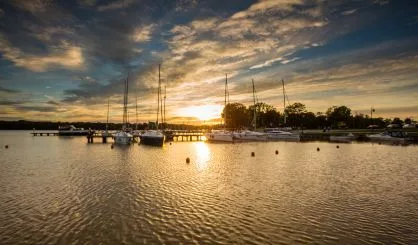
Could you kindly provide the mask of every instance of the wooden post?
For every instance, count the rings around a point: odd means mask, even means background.
[[[104,136],[102,138],[102,143],[107,143],[107,138],[108,137]]]

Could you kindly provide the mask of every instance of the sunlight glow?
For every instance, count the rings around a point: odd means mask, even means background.
[[[223,107],[220,105],[204,105],[202,106],[192,106],[184,108],[180,108],[177,112],[178,115],[184,117],[195,117],[199,119],[200,120],[207,120],[211,119],[220,118]]]
[[[196,142],[195,147],[196,145],[196,156],[197,158],[196,165],[199,171],[201,171],[207,168],[208,167],[208,163],[210,159],[210,152],[209,148],[207,144],[203,142]]]

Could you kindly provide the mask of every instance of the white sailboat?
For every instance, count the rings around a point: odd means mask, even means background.
[[[267,138],[270,140],[276,140],[293,141],[300,141],[300,135],[292,133],[287,131],[277,130],[267,131]]]
[[[107,113],[107,117],[105,129],[106,130],[102,131],[102,136],[105,137],[111,136],[111,134],[108,130],[109,113],[109,100],[108,98]]]
[[[267,139],[267,134],[261,132],[257,132],[256,130],[257,126],[257,110],[256,106],[257,104],[256,93],[255,89],[254,80],[252,80],[253,92],[254,111],[253,112],[253,120],[252,124],[253,124],[254,131],[247,130],[236,132],[234,132],[234,135],[237,140],[244,141],[266,141]]]
[[[212,131],[206,133],[205,136],[208,142],[234,142],[234,138],[235,138],[232,132],[228,131],[225,128],[221,130],[210,130]],[[228,88],[227,79],[227,75],[226,73],[225,88],[225,96],[224,109],[225,107],[226,109],[227,101]],[[224,123],[226,126],[227,116],[227,110],[225,109],[225,113],[224,118],[225,116]]]
[[[384,142],[403,143],[405,143],[410,140],[409,139],[406,132],[398,131],[386,131],[381,133],[375,134],[367,135],[368,138],[373,141]]]
[[[137,140],[139,136],[140,138],[141,133],[138,129],[138,113],[137,100],[137,96],[135,99],[136,104],[135,111],[135,115],[136,119],[135,124],[135,130],[132,131],[132,134],[134,138],[135,136]]]
[[[275,140],[294,141],[300,141],[300,136],[299,134],[295,134],[291,132],[289,132],[293,129],[289,127],[285,127],[281,128],[278,128],[266,129],[267,137],[270,140]],[[286,106],[285,107],[287,96],[285,90],[284,84],[284,80],[282,78],[283,98],[283,109],[284,121],[284,125],[286,125],[286,119],[287,115],[285,110]]]
[[[163,132],[162,131],[157,128],[159,128],[159,124],[158,119],[159,121],[160,108],[160,104],[161,84],[161,78],[160,71],[161,65],[159,65],[159,71],[158,86],[157,113],[156,130],[146,130],[140,137],[140,142],[141,144],[157,146],[162,146],[165,140],[165,136]],[[162,103],[161,105],[161,110],[162,108]],[[161,116],[163,116],[162,114],[161,112]]]
[[[127,126],[128,120],[128,113],[127,109],[128,99],[128,77],[125,81],[124,100],[123,119],[123,125],[121,130],[115,133],[114,138],[114,140],[115,144],[126,145],[131,143],[133,139],[133,137],[131,134],[127,132],[128,128],[128,124]]]

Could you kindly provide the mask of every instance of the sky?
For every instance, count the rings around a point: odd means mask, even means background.
[[[0,120],[77,121],[106,122],[107,106],[109,100],[109,121],[122,123],[124,82],[128,77],[129,85],[129,118],[131,122],[156,121],[157,110],[158,65],[161,64],[162,91],[166,90],[166,117],[168,123],[205,123],[218,120],[224,104],[224,92],[225,74],[228,74],[229,101],[252,105],[252,79],[254,79],[258,100],[275,106],[279,112],[283,110],[282,78],[290,103],[301,102],[312,112],[324,112],[331,106],[347,105],[355,113],[369,114],[371,106],[376,109],[373,117],[411,117],[418,120],[418,1],[414,0],[244,0],[236,1],[214,0],[72,0],[0,0]]]

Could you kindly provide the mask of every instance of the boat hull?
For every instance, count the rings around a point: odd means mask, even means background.
[[[267,135],[258,135],[244,134],[236,133],[238,134],[234,134],[234,139],[238,141],[267,141]]]
[[[132,143],[133,138],[131,134],[124,132],[119,132],[114,135],[114,140],[115,144],[124,145],[128,145]]]
[[[219,134],[208,133],[204,135],[209,142],[234,142],[234,136],[231,134]]]
[[[330,136],[330,141],[332,142],[336,142],[349,143],[354,140],[354,137],[346,136]]]
[[[164,137],[155,137],[145,136],[141,136],[140,139],[140,143],[145,145],[158,146],[162,146],[164,142]]]
[[[375,136],[368,136],[369,139],[373,141],[378,141],[393,142],[404,143],[408,140],[404,138],[391,137],[389,135],[388,137],[382,136],[383,137]]]
[[[299,142],[300,140],[300,136],[298,135],[268,135],[267,138],[268,140],[277,141],[290,141]]]

